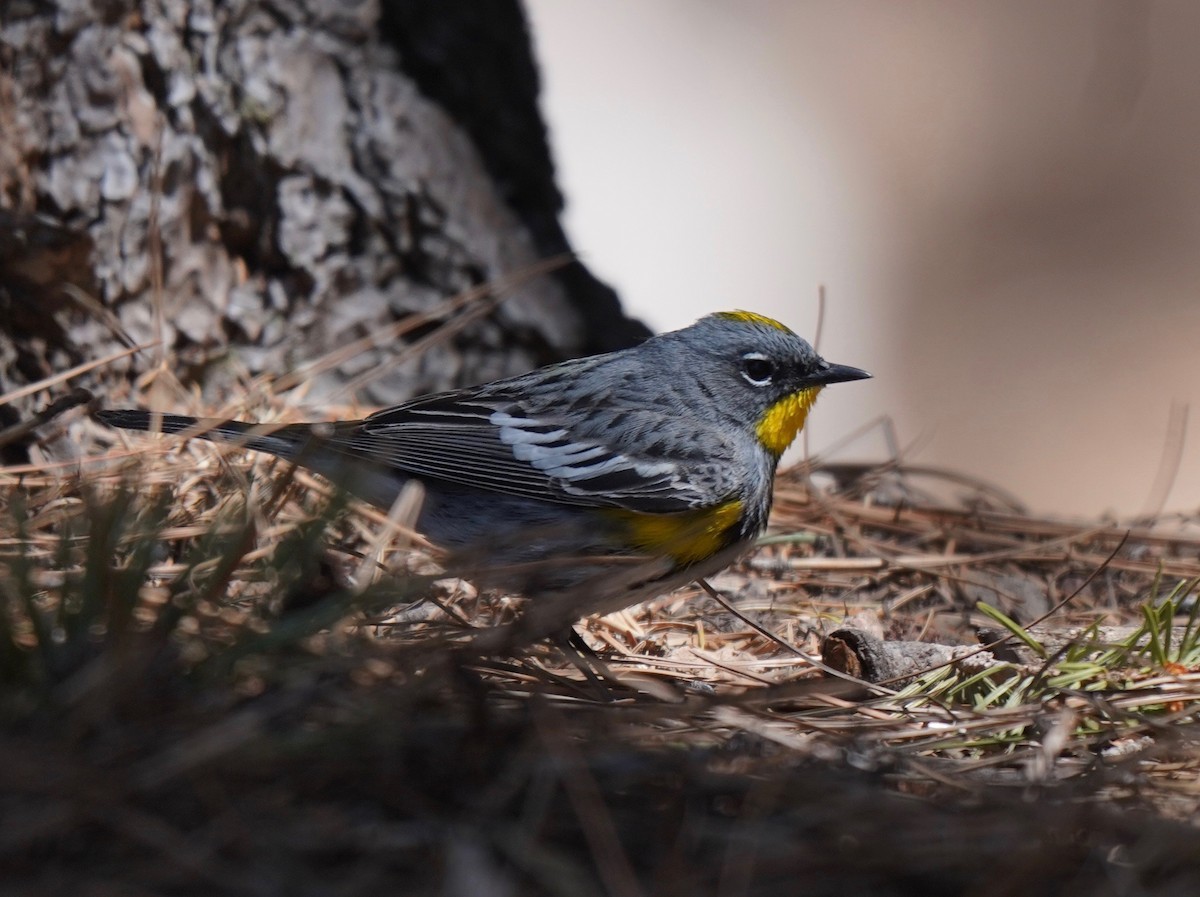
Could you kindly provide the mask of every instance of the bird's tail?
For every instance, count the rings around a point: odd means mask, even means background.
[[[276,427],[234,420],[202,419],[179,415],[128,409],[99,410],[95,415],[97,419],[109,426],[124,429],[160,432],[170,434],[184,433],[217,442],[231,442],[252,450],[265,452],[290,460],[297,460],[313,436],[312,427],[305,425],[289,425]]]
[[[353,444],[351,434],[359,422],[355,421],[342,424],[302,423],[285,425],[259,424],[234,420],[204,419],[154,412],[121,409],[95,412],[98,420],[112,427],[189,435],[271,454],[315,471],[349,492],[379,507],[389,508],[398,496],[409,477]]]

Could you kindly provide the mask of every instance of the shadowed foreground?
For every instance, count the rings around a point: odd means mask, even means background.
[[[1,578],[0,876],[11,894],[433,894],[1190,895],[1200,892],[1197,840],[1197,536],[1187,520],[1131,530],[1030,520],[998,494],[976,484],[959,507],[935,499],[910,472],[837,468],[781,480],[772,537],[740,566],[716,579],[728,608],[693,588],[580,625],[615,677],[592,681],[545,641],[479,639],[475,628],[513,622],[521,601],[431,576],[430,556],[374,511],[330,495],[321,482],[246,453],[160,439],[138,454],[137,492],[124,488],[110,461],[79,476],[10,468],[2,472]],[[820,636],[847,625],[893,640],[970,644],[976,624],[996,622],[991,606],[1027,624],[1130,623],[1138,636],[1121,645],[1036,648],[1013,636],[1028,657],[975,668],[956,663],[900,682],[872,684],[828,677],[814,664]],[[120,437],[80,421],[94,452],[117,458]]]

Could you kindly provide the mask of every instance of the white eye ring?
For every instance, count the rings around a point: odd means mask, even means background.
[[[757,352],[748,352],[741,356],[740,372],[745,380],[753,386],[762,387],[770,385],[773,381],[776,370],[776,364],[767,356]]]

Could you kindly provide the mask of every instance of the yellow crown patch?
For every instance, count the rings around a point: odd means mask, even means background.
[[[742,310],[736,310],[725,312],[719,312],[714,316],[733,321],[756,323],[789,333],[792,333],[791,329],[778,321],[769,317],[753,312]]]

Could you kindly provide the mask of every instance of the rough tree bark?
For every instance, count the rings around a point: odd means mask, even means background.
[[[537,104],[538,80],[523,12],[515,0],[3,0],[0,14],[0,392],[159,335],[183,379],[216,391],[240,371],[282,373],[474,286],[503,279],[568,247],[557,218],[562,205]],[[524,282],[514,296],[437,348],[367,384],[358,397],[377,404],[523,370],[540,363],[634,343],[647,331],[623,315],[612,292],[575,263],[568,270]],[[312,397],[337,388],[397,351],[389,340],[319,376]],[[126,373],[147,365],[151,352],[122,361]]]

